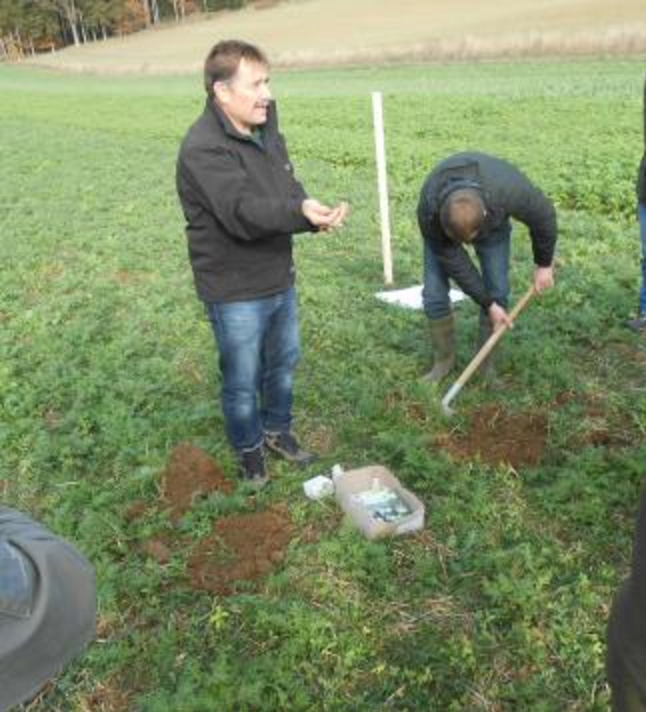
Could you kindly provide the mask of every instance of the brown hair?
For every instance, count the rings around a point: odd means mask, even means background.
[[[486,208],[483,200],[479,192],[472,189],[466,188],[456,190],[447,196],[440,209],[440,221],[443,229],[448,236],[455,241],[464,242],[470,241],[476,237],[486,217]]]
[[[242,59],[267,66],[269,62],[265,54],[256,46],[240,40],[226,40],[218,43],[211,49],[205,61],[204,70],[204,79],[205,89],[209,97],[213,98],[213,83],[231,80],[237,71]]]

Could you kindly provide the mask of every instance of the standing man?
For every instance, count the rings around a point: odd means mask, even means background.
[[[190,260],[198,296],[204,303],[217,341],[222,379],[222,404],[227,435],[238,456],[241,478],[259,488],[267,482],[264,447],[294,463],[307,464],[315,457],[301,448],[291,431],[293,374],[300,355],[294,264],[292,258],[292,233],[331,230],[341,226],[347,211],[345,203],[331,209],[308,196],[294,175],[283,137],[278,130],[276,109],[269,90],[269,63],[261,50],[245,42],[230,40],[216,44],[205,59],[204,78],[207,97],[205,110],[189,130],[181,146],[177,166],[177,189],[185,217]]]
[[[641,270],[642,274],[640,291],[639,296],[639,312],[636,318],[628,320],[625,324],[632,330],[639,333],[646,332],[646,80],[644,86],[643,112],[644,130],[643,128],[644,144],[644,151],[639,168],[637,183],[637,215],[639,224],[641,248]]]
[[[480,306],[479,346],[483,345],[498,325],[512,325],[507,310],[510,291],[509,280],[511,217],[519,220],[529,227],[535,265],[533,278],[535,290],[539,293],[554,286],[553,262],[557,233],[556,215],[552,203],[516,168],[508,162],[482,153],[469,152],[454,155],[439,163],[426,179],[422,188],[418,208],[418,222],[424,241],[424,275],[423,304],[429,323],[434,359],[433,369],[424,376],[426,380],[437,383],[449,374],[455,364],[455,327],[449,294],[450,278]],[[482,273],[477,270],[466,249],[469,244],[474,248]],[[480,370],[491,370],[491,359]]]

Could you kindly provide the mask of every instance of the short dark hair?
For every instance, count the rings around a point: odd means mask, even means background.
[[[467,242],[473,239],[481,228],[486,216],[486,207],[479,191],[469,188],[460,188],[448,194],[440,208],[440,222],[444,231],[451,239],[461,242]]]
[[[241,60],[245,60],[268,66],[269,62],[265,54],[257,47],[249,43],[238,40],[223,40],[212,47],[205,61],[204,70],[204,79],[205,89],[209,97],[213,98],[213,83],[230,80],[238,70]]]

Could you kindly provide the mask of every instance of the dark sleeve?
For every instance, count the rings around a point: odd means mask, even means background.
[[[535,264],[542,267],[549,267],[553,261],[557,235],[557,222],[555,209],[551,201],[520,171],[510,165],[508,175],[501,188],[500,202],[510,216],[522,222],[529,228]]]
[[[295,179],[295,188],[288,198],[258,196],[249,185],[246,174],[236,155],[222,147],[208,148],[200,146],[185,149],[180,155],[178,169],[180,173],[229,233],[239,239],[249,241],[272,238],[276,235],[310,231],[312,226],[302,213],[301,206],[304,192]]]
[[[636,187],[637,189],[637,198],[640,203],[646,204],[646,78],[644,84],[644,93],[642,110],[644,127],[643,129],[644,151],[639,167]]]

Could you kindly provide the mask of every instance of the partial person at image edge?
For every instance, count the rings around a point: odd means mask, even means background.
[[[18,511],[0,506],[0,712],[4,712],[33,698],[49,679],[57,675],[95,636],[96,602],[94,571],[89,562],[70,544]]]
[[[242,41],[230,40],[217,43],[206,58],[204,76],[207,95],[205,110],[189,130],[181,145],[177,165],[177,190],[185,217],[190,259],[198,297],[203,301],[217,342],[222,383],[221,398],[227,437],[237,454],[240,478],[255,487],[262,487],[268,479],[265,461],[265,449],[296,464],[309,464],[315,457],[301,448],[292,431],[292,415],[294,371],[301,355],[292,246],[292,233],[328,231],[341,226],[348,210],[345,204],[330,208],[309,197],[295,177],[283,137],[278,130],[276,107],[269,90],[269,64],[261,49]]]
[[[456,362],[455,323],[449,295],[451,279],[481,307],[478,337],[478,349],[486,342],[494,329],[500,324],[512,325],[507,311],[510,292],[509,277],[512,227],[510,217],[528,226],[534,258],[533,288],[537,294],[549,289],[554,285],[553,263],[557,234],[556,212],[552,203],[517,167],[502,159],[475,151],[456,154],[438,163],[427,177],[422,187],[418,207],[418,223],[423,238],[424,266],[423,306],[428,319],[429,333],[433,354],[433,366],[423,379],[436,384],[450,373]],[[493,363],[491,355],[480,367],[481,374],[492,375]],[[465,248],[470,245],[474,248],[480,267],[480,273]]]
[[[639,168],[636,188],[637,198],[637,213],[640,235],[641,257],[641,285],[639,295],[638,313],[637,317],[626,322],[626,326],[639,333],[646,331],[646,78],[644,84],[643,113],[643,127],[644,151]]]
[[[623,584],[614,599],[608,625],[607,658],[607,672],[612,694],[612,712],[646,712],[646,486],[642,484],[641,501],[637,520],[630,575]]]

